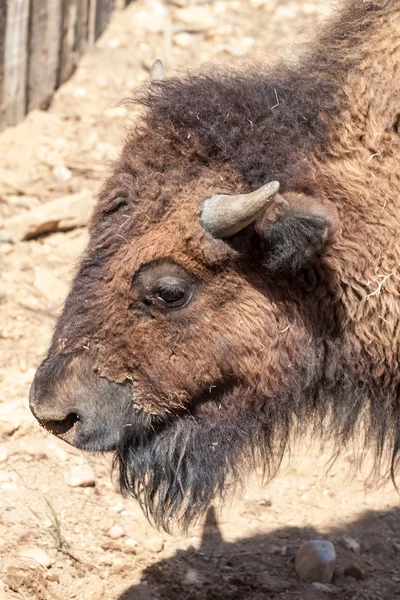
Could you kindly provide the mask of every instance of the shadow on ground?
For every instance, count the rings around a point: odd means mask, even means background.
[[[334,596],[343,600],[400,600],[400,508],[388,511],[367,511],[356,521],[337,528],[333,528],[328,536],[321,534],[315,529],[283,528],[270,533],[240,540],[234,543],[224,542],[218,528],[213,509],[209,510],[205,524],[200,548],[191,548],[152,565],[143,572],[141,584],[128,588],[117,600],[243,600],[282,599],[293,600],[322,600]],[[294,568],[294,556],[301,543],[309,539],[329,539],[334,542],[337,554],[337,563],[332,588],[328,591],[319,590],[297,578]],[[358,541],[361,547],[360,553],[351,551],[343,545],[342,535],[350,536]],[[358,565],[365,575],[365,579],[359,580],[344,574],[344,569],[352,565]]]

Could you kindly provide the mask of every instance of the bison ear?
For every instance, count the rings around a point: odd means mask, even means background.
[[[321,254],[326,246],[331,241],[333,233],[336,228],[337,217],[335,211],[331,208],[318,202],[315,198],[297,194],[285,194],[286,204],[281,204],[274,217],[267,213],[255,226],[260,239],[264,265],[272,273],[296,274],[308,264]]]

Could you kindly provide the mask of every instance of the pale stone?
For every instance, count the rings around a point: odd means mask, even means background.
[[[338,593],[338,591],[333,585],[315,582],[313,584],[312,582],[312,587],[317,590],[325,593],[336,594]]]
[[[175,45],[181,48],[186,49],[190,47],[192,43],[193,39],[193,37],[188,33],[186,32],[176,33],[173,39]]]
[[[38,547],[34,547],[32,548],[28,548],[20,553],[20,556],[31,559],[46,568],[49,568],[56,561],[50,557],[44,550]]]
[[[108,531],[107,535],[111,538],[114,539],[118,539],[124,536],[125,536],[125,532],[121,526],[117,525],[113,525]]]
[[[330,541],[318,540],[312,540],[304,543],[299,549],[296,554],[295,563],[296,572],[303,581],[308,581],[324,583],[329,583],[332,578],[335,566],[335,550],[333,545]]]
[[[68,485],[72,487],[87,487],[95,485],[95,476],[90,466],[86,464],[72,467],[69,473],[66,478]]]
[[[55,178],[58,182],[65,182],[69,181],[72,177],[72,172],[66,166],[62,165],[56,165],[53,170],[53,174]]]
[[[194,569],[191,568],[186,571],[183,582],[184,585],[193,585],[200,584],[201,582],[198,571]]]
[[[344,570],[344,574],[345,574],[354,578],[357,580],[361,580],[365,579],[365,574],[363,570],[356,564],[352,564],[347,566]]]
[[[7,448],[3,447],[5,446],[0,446],[0,463],[6,462],[8,458],[9,454]]]
[[[155,553],[161,552],[164,546],[164,543],[162,539],[158,538],[149,538],[144,541],[144,547],[148,550]]]
[[[208,6],[190,6],[176,10],[176,17],[185,27],[189,31],[201,31],[209,29],[216,25],[216,21],[214,16]]]
[[[60,198],[23,213],[7,220],[5,224],[6,233],[11,235],[14,242],[32,238],[41,234],[57,231],[66,231],[87,225],[94,205],[94,200],[93,196],[89,191],[84,189],[81,192]]]
[[[342,546],[355,553],[360,553],[360,545],[355,539],[348,535],[344,535],[340,537],[340,542]]]
[[[126,538],[124,541],[125,550],[128,552],[136,553],[138,547],[138,543],[135,539],[131,538]]]

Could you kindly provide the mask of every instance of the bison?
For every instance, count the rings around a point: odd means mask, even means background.
[[[259,462],[272,477],[292,437],[310,430],[335,440],[340,449],[359,434],[379,465],[394,477],[400,449],[400,297],[399,293],[400,143],[400,5],[398,0],[351,0],[298,62],[241,71],[217,70],[164,79],[158,63],[154,79],[134,100],[144,109],[101,192],[90,226],[90,238],[54,333],[48,355],[36,373],[30,394],[30,407],[41,425],[76,447],[93,452],[113,451],[119,469],[121,488],[137,498],[154,524],[168,529],[171,519],[185,527],[206,510],[212,499],[230,488]]]

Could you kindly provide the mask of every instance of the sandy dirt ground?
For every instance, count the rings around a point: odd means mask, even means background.
[[[258,480],[253,481],[222,510],[211,508],[206,520],[184,535],[165,535],[152,529],[133,500],[121,496],[111,477],[111,457],[85,456],[41,430],[29,413],[27,397],[34,371],[43,357],[79,255],[87,240],[85,227],[64,233],[55,233],[29,241],[0,245],[0,599],[43,600],[203,600],[319,599],[332,596],[345,600],[393,600],[400,597],[400,498],[391,484],[371,489],[365,487],[361,475],[348,479],[354,458],[346,453],[327,471],[328,454],[306,446],[299,447],[274,481],[263,488]],[[94,198],[108,167],[135,118],[135,108],[120,101],[130,97],[134,88],[148,78],[148,68],[155,57],[164,59],[168,73],[212,62],[230,65],[259,58],[272,63],[279,54],[296,57],[321,21],[328,16],[333,5],[322,0],[219,0],[212,2],[138,0],[123,11],[116,11],[108,30],[84,59],[72,79],[57,93],[49,112],[32,112],[23,123],[0,134],[0,235],[12,218],[55,199],[85,190]],[[302,542],[311,539],[330,539],[336,547],[337,563],[332,585],[322,589],[299,580],[294,569],[294,555]],[[89,487],[70,487],[71,469],[85,470],[88,464],[94,473]],[[362,579],[344,573],[349,568]]]

